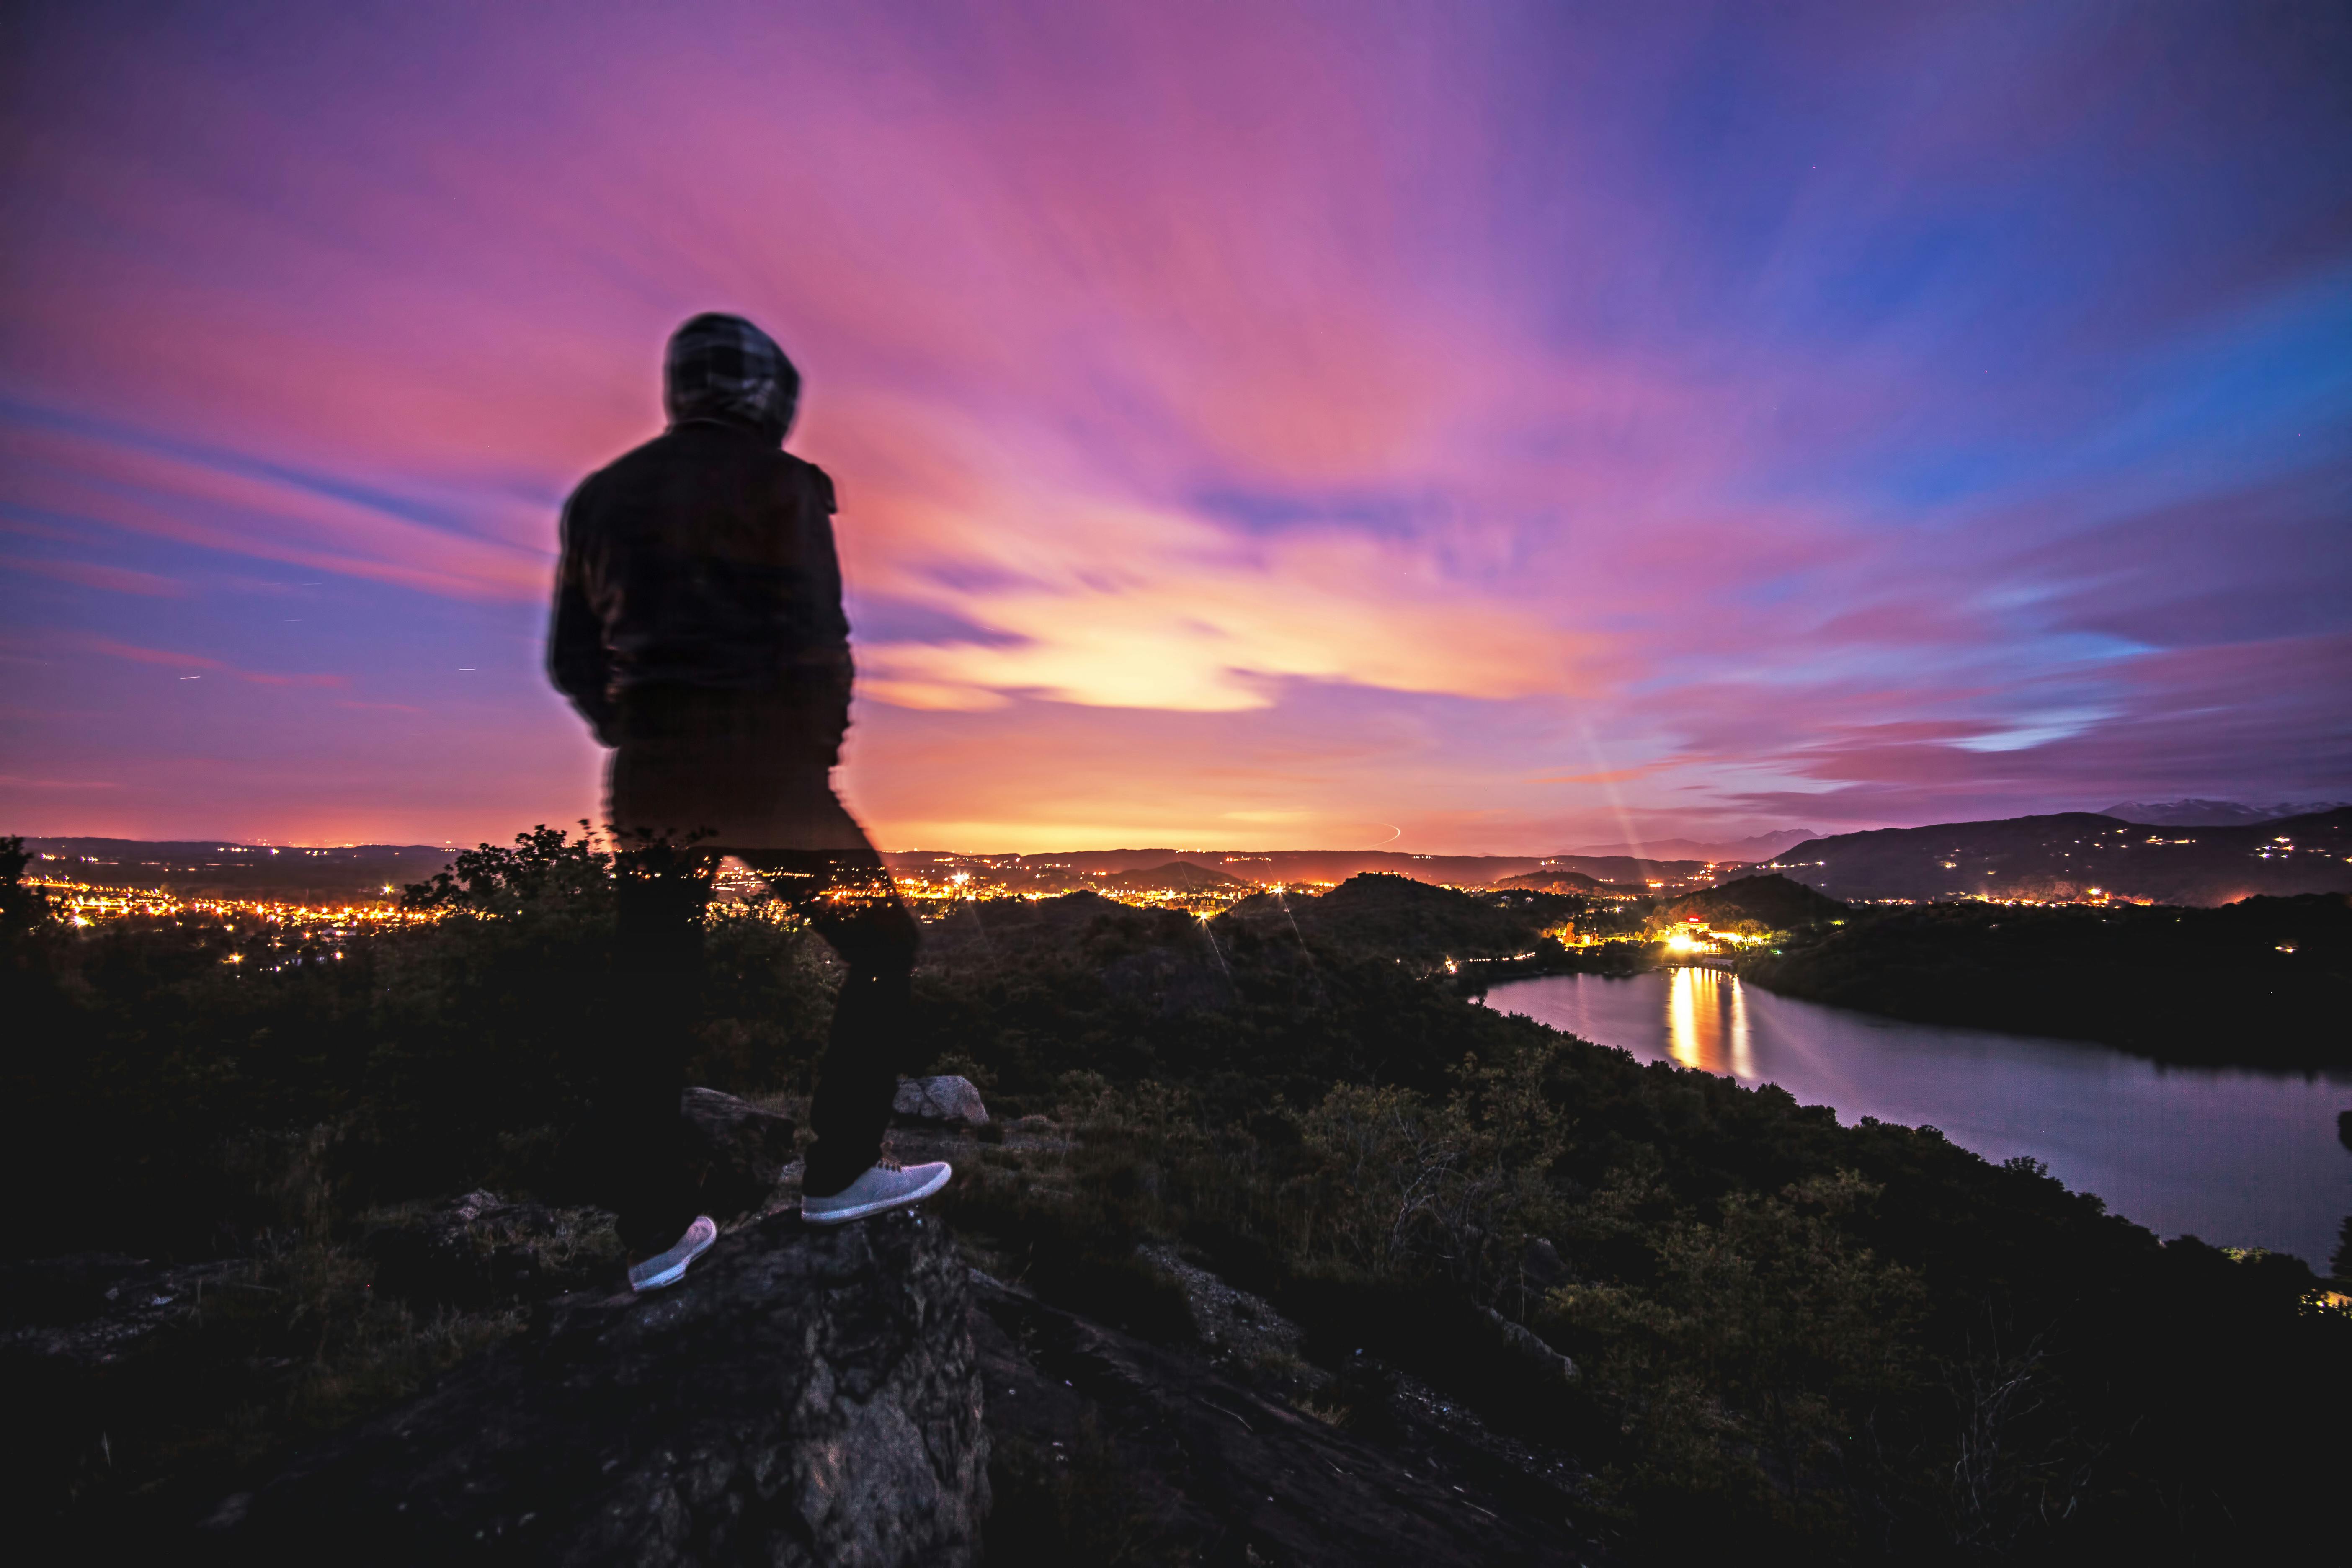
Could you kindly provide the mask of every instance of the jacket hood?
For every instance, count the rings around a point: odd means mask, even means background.
[[[800,383],[798,373],[778,345],[755,325],[741,317],[707,312],[688,320],[669,339],[665,358],[665,408],[672,426],[713,420],[750,428],[770,442],[781,443],[793,418]]]

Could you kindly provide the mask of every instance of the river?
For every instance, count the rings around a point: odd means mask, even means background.
[[[1778,995],[1710,969],[1682,967],[1624,977],[1564,974],[1496,984],[1486,1004],[1650,1060],[1667,1060],[1755,1084],[1776,1083],[1804,1103],[1831,1105],[1848,1124],[1865,1115],[1906,1125],[1934,1125],[1954,1142],[1997,1162],[2025,1154],[2042,1161],[2069,1188],[2098,1194],[2112,1209],[2167,1237],[2191,1233],[2216,1246],[2259,1247],[2296,1254],[2325,1273],[2343,1218],[2352,1212],[2352,1154],[2337,1142],[2336,1113],[2352,1106],[2352,1071],[2305,1072],[2164,1066],[2097,1045],[1905,1022]]]

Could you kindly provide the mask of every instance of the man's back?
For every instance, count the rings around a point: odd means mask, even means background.
[[[716,422],[686,423],[635,449],[583,482],[565,509],[558,608],[550,663],[557,682],[593,716],[623,691],[651,686],[751,690],[800,683],[847,684],[847,629],[831,523],[833,488],[824,472],[738,427]]]

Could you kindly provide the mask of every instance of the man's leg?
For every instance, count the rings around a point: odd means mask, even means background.
[[[911,1008],[911,975],[919,937],[919,926],[896,893],[878,855],[867,852],[767,851],[749,862],[835,949],[848,970],[838,996],[827,1049],[819,1068],[809,1120],[816,1138],[806,1165],[803,1190],[811,1195],[832,1195],[847,1186],[877,1160],[908,1042]]]
[[[621,993],[595,1092],[592,1156],[604,1166],[598,1184],[610,1195],[622,1241],[635,1254],[667,1247],[698,1212],[678,1110],[700,998],[704,917],[710,893],[709,858],[658,847],[623,854],[616,868],[617,966]]]

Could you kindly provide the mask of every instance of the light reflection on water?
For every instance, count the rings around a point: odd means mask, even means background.
[[[1906,1023],[1783,997],[1696,965],[1626,977],[1569,974],[1504,984],[1488,994],[1488,1004],[1647,1058],[1734,1077],[1743,1083],[1776,1082],[1803,1103],[1832,1105],[1849,1125],[1864,1114],[1907,1125],[1936,1125],[1955,1142],[1997,1161],[2025,1153],[2048,1162],[2053,1174],[2166,1237],[2192,1232],[2218,1245],[2263,1246],[2293,1252],[2324,1268],[2352,1202],[2352,1155],[2336,1142],[2335,1114],[2352,1106],[2352,1075],[2166,1067],[2095,1045]]]
[[[1679,1065],[1750,1081],[1756,1075],[1745,994],[1737,977],[1708,968],[1691,966],[1672,970],[1667,1011],[1667,1055]]]

